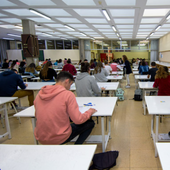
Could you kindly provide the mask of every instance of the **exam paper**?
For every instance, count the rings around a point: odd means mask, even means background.
[[[79,106],[79,110],[82,114],[83,113],[85,112],[91,108],[93,108],[97,110],[95,105],[91,106]]]

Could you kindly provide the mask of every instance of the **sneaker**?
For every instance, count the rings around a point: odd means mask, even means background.
[[[130,86],[128,85],[126,85],[125,88],[130,88]]]

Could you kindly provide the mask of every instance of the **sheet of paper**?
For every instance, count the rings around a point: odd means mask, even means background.
[[[92,105],[94,106],[79,106],[79,109],[81,113],[83,113],[90,109],[91,108],[93,108],[97,110],[96,107],[97,106]]]

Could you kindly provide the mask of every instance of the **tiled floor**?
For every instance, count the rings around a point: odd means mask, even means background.
[[[134,95],[135,88],[134,79],[133,75],[130,76],[131,85],[131,89],[125,89],[125,101],[118,101],[118,106],[115,107],[114,113],[112,119],[111,133],[112,139],[108,142],[107,150],[119,150],[119,156],[117,160],[117,165],[111,169],[116,170],[162,170],[161,165],[159,159],[154,157],[154,147],[153,142],[150,135],[151,117],[147,114],[145,117],[143,114],[142,102],[139,102],[132,100]],[[31,123],[31,119],[27,118],[21,118],[22,123],[20,124],[16,118],[10,118],[10,123],[12,135],[12,139],[8,140],[8,138],[0,139],[0,144],[34,144],[32,127]],[[163,119],[163,123],[160,124],[160,131],[167,133],[170,129],[170,118],[166,118],[168,119]],[[92,133],[95,134],[101,134],[100,124],[100,120],[98,125],[96,125]],[[22,100],[22,105],[27,105],[27,97]],[[98,146],[96,152],[97,153],[102,151],[100,143]],[[0,123],[0,135],[5,131]],[[124,87],[126,81],[122,79],[122,87]]]

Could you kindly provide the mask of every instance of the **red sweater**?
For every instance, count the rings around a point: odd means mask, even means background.
[[[159,91],[158,89],[158,96],[170,96],[170,77],[169,75],[166,79],[160,78],[162,79],[155,79],[155,81],[153,85],[153,87],[157,87],[156,88],[158,87]]]
[[[66,64],[66,66],[65,64],[62,70],[62,71],[66,71],[71,73],[72,75],[76,75],[77,72],[75,67],[71,64]]]

